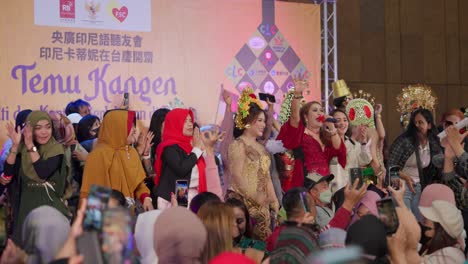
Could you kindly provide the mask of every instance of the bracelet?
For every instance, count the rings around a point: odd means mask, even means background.
[[[147,160],[151,158],[151,155],[145,155],[147,156],[142,156],[143,161],[144,160]]]
[[[382,115],[381,114],[377,114],[377,118],[382,118]]]
[[[148,199],[152,202],[153,201],[151,197],[147,196],[147,198],[146,196],[144,200]]]

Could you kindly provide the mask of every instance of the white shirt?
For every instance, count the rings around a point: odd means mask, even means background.
[[[404,167],[402,171],[413,179],[415,183],[419,183],[420,182],[419,173],[417,165],[416,155],[414,152],[408,159],[406,162]],[[431,159],[430,154],[430,150],[429,143],[428,143],[424,146],[419,146],[418,148],[420,156],[422,168],[426,168],[430,163]]]
[[[195,164],[191,172],[191,177],[189,187],[192,188],[197,188],[199,184],[199,172],[197,164]],[[200,149],[196,147],[194,147],[191,152],[195,154],[197,157],[198,160],[203,154],[203,151]]]

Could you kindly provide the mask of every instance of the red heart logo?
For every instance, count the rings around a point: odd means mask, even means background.
[[[116,8],[114,8],[113,7],[112,12],[115,18],[121,22],[122,22],[127,18],[128,14],[128,8],[126,6],[122,6],[120,9]]]

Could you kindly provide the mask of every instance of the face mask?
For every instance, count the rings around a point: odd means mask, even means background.
[[[321,192],[319,197],[320,201],[326,204],[329,204],[331,201],[333,195],[331,191],[332,190],[327,190],[323,192]]]
[[[96,134],[95,136],[97,139],[99,131],[100,128],[99,127],[90,131],[94,132]]]

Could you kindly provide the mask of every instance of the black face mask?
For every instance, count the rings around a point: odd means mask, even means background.
[[[420,223],[417,223],[420,225],[421,229],[421,235],[420,244],[423,245],[427,244],[431,239],[431,238],[426,236],[425,233],[426,231],[431,230],[433,229],[431,228],[426,226]]]
[[[91,131],[95,133],[95,137],[97,138],[98,136],[100,127],[97,128],[92,130]]]

